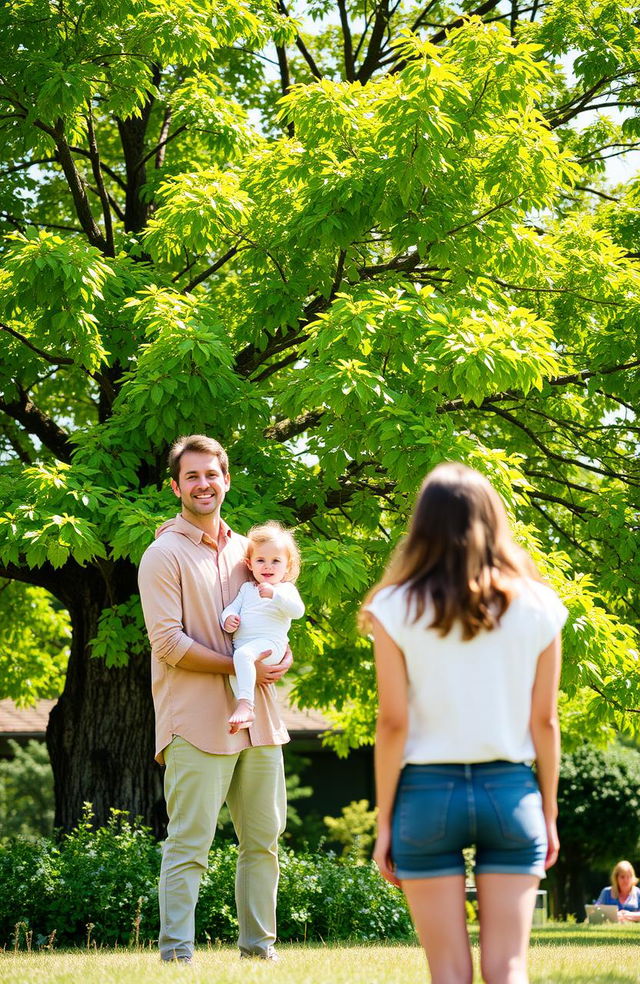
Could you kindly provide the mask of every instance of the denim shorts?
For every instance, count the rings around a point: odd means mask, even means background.
[[[472,845],[476,846],[475,873],[524,873],[544,876],[547,840],[540,793],[531,767],[523,763],[495,761],[485,763],[457,764],[408,765],[402,770],[394,806],[391,853],[399,879],[410,879],[462,874],[465,870],[462,849]]]

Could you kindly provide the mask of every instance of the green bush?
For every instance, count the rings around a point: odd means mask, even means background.
[[[157,887],[161,850],[148,829],[115,810],[107,826],[94,829],[89,809],[76,829],[56,842],[47,838],[31,841],[22,839],[8,840],[0,845],[0,947],[12,946],[17,924],[23,924],[33,935],[34,944],[44,945],[55,930],[56,943],[84,945],[89,937],[97,945],[134,945],[158,938]],[[414,938],[411,923],[402,894],[380,878],[373,864],[322,853],[297,853],[282,848],[278,916],[279,937],[284,940],[400,940]],[[208,870],[203,876],[196,916],[196,941],[235,942],[238,930],[233,889],[238,847],[228,842],[211,849]]]
[[[17,923],[23,922],[33,931],[35,940],[45,939],[55,930],[57,942],[78,943],[86,940],[88,932],[94,941],[109,945],[127,943],[137,935],[136,923],[143,938],[157,937],[157,881],[160,861],[159,848],[146,827],[128,821],[126,814],[114,810],[107,826],[94,830],[89,807],[77,828],[57,842],[44,837],[35,842],[19,839],[5,841],[0,848],[0,945],[7,945]]]
[[[8,740],[12,758],[0,762],[0,832],[3,837],[21,836],[35,838],[51,834],[53,829],[54,807],[53,777],[46,746],[39,741],[31,740],[24,746],[13,740]]]
[[[127,943],[135,936],[135,924],[140,916],[140,933],[145,937],[157,937],[158,929],[157,904],[157,882],[160,860],[160,849],[147,828],[129,822],[127,814],[114,810],[106,826],[94,830],[90,812],[86,811],[82,821],[72,833],[64,837],[60,846],[60,875],[49,912],[50,926],[48,933],[55,927],[58,939],[71,942],[83,939],[91,923],[93,938],[104,944]]]
[[[49,912],[54,902],[60,879],[60,859],[58,849],[49,841],[43,838],[37,841],[26,839],[7,840],[0,845],[0,947],[8,945],[19,923],[24,923],[46,938],[55,926],[49,924]]]

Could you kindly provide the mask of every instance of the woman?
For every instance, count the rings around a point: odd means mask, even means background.
[[[618,906],[618,920],[622,922],[627,921],[640,921],[640,891],[637,886],[638,882],[633,866],[626,860],[621,860],[614,867],[611,873],[611,885],[603,888],[597,900],[597,904],[612,904]]]
[[[384,878],[403,889],[430,966],[432,984],[470,984],[474,975],[465,918],[464,847],[475,843],[482,972],[486,984],[527,984],[526,958],[532,915],[540,877],[556,860],[559,844],[556,830],[559,735],[556,705],[560,671],[560,636],[567,611],[550,588],[540,582],[530,559],[512,541],[502,501],[483,476],[460,464],[443,464],[426,476],[407,533],[383,578],[366,599],[363,610],[374,639],[379,695],[379,712],[376,736],[376,781],[379,817],[374,857]],[[536,759],[537,783],[528,763]]]

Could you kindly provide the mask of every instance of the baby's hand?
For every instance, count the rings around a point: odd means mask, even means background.
[[[260,597],[265,598],[272,598],[274,594],[273,586],[267,583],[260,583],[258,586],[258,592]]]
[[[240,624],[240,616],[233,614],[227,617],[224,623],[223,627],[224,631],[228,633],[232,633],[236,631]]]

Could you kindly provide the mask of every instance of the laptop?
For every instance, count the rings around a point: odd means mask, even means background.
[[[618,909],[617,905],[607,904],[586,904],[585,908],[588,924],[595,925],[609,922],[618,923]]]

